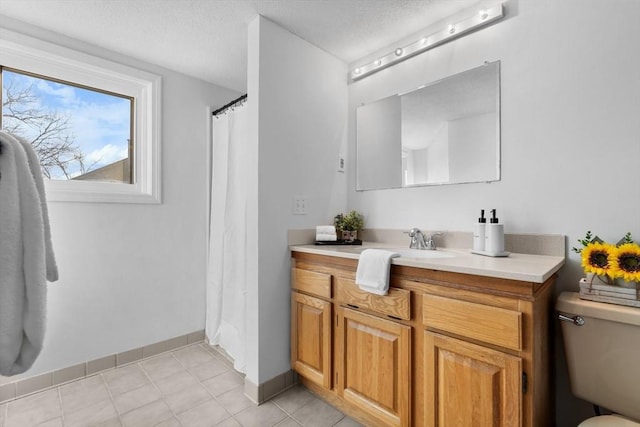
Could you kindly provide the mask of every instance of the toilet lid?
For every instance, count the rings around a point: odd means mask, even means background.
[[[588,419],[580,423],[578,427],[640,427],[640,423],[615,415],[602,415],[604,416],[599,416]]]

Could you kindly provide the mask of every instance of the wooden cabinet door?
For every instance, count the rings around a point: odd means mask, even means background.
[[[296,292],[292,292],[291,323],[291,360],[292,368],[301,375],[319,385],[331,389],[332,365],[332,326],[331,303],[326,301]]]
[[[336,362],[337,373],[336,386],[338,394],[364,411],[381,421],[382,426],[410,426],[411,358],[411,328],[405,325],[345,308],[338,307],[338,325],[336,333]]]
[[[521,358],[449,337],[424,331],[424,348],[425,376],[424,381],[425,427],[456,427],[460,426],[479,427],[510,427],[521,426],[522,388],[522,362]]]

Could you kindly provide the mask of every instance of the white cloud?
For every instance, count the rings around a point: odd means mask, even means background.
[[[105,145],[112,144],[124,147],[128,145],[130,118],[130,104],[123,98],[109,96],[105,94],[98,95],[95,91],[80,89],[70,85],[60,84],[40,79],[35,79],[36,85],[41,97],[37,98],[38,106],[64,115],[70,119],[70,133],[84,153],[95,150]]]
[[[95,167],[98,167],[110,164],[128,157],[128,147],[119,147],[112,144],[108,144],[98,149],[93,151],[85,155],[87,166],[95,165]]]
[[[77,105],[81,102],[76,95],[76,89],[72,86],[50,82],[45,80],[39,79],[37,82],[37,89],[43,93],[55,97],[62,105],[69,106]]]

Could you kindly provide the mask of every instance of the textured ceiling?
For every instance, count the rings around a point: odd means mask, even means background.
[[[477,2],[477,0],[0,0],[0,20],[3,15],[95,45],[190,75],[241,92],[246,91],[247,37],[247,25],[260,14],[349,64]]]

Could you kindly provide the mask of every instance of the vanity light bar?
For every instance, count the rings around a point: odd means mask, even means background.
[[[481,9],[472,16],[456,23],[450,24],[445,28],[430,35],[422,38],[404,47],[399,47],[394,51],[379,58],[374,61],[355,68],[351,73],[352,80],[357,80],[400,62],[408,58],[428,50],[462,36],[499,20],[504,17],[503,8],[503,4],[499,4],[493,7],[485,9]]]

